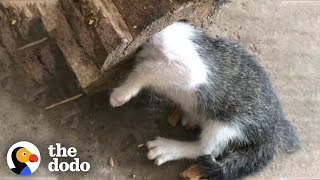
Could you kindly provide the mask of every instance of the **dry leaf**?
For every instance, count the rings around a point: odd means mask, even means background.
[[[168,120],[171,125],[171,126],[175,127],[178,123],[180,120],[182,116],[182,113],[177,106],[174,106],[174,107],[171,113],[170,114],[170,115],[168,119]]]
[[[180,178],[183,180],[200,180],[201,176],[202,177],[199,166],[196,164],[195,164],[191,166],[186,170],[179,174]]]

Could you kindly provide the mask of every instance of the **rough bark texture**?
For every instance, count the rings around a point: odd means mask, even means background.
[[[0,30],[0,57],[8,56],[10,60],[24,71],[33,79],[39,82],[43,81],[53,71],[57,60],[51,49],[58,49],[63,53],[65,60],[75,74],[81,87],[88,93],[103,89],[102,87],[112,87],[113,83],[117,82],[126,76],[133,64],[130,55],[134,54],[135,50],[153,34],[159,31],[176,20],[183,19],[187,19],[196,25],[201,26],[204,19],[210,17],[220,3],[210,0],[134,0],[130,1],[124,0],[94,0],[90,1],[82,0],[65,0],[61,1],[47,1],[31,3],[27,1],[6,1],[0,4],[1,29]],[[45,38],[47,39],[39,43],[31,43]],[[19,50],[18,49],[28,44],[29,47]]]

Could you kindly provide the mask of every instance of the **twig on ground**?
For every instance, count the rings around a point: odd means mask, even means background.
[[[83,96],[82,92],[81,94],[76,95],[68,98],[59,102],[53,104],[46,107],[45,106],[45,110],[51,109],[55,107],[69,102],[77,99],[81,97],[82,96]]]

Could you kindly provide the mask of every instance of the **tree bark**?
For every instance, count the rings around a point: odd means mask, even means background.
[[[153,34],[159,31],[171,23],[180,19],[187,19],[197,26],[201,26],[205,19],[211,16],[220,3],[212,0],[99,0],[65,0],[61,1],[29,1],[6,1],[0,4],[1,29],[0,30],[0,56],[7,56],[32,78],[38,81],[43,81],[47,75],[54,70],[56,59],[50,48],[55,47],[59,48],[68,64],[76,76],[79,84],[87,93],[91,93],[107,88],[113,87],[115,83],[126,77],[133,65],[132,56],[137,48],[149,38]],[[20,59],[22,53],[24,58]]]

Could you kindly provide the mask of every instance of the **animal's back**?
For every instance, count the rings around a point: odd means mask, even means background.
[[[192,40],[196,45],[198,53],[203,61],[209,69],[209,79],[208,83],[201,85],[198,90],[199,110],[209,117],[225,122],[242,126],[246,139],[246,143],[231,142],[229,147],[225,151],[225,157],[220,156],[220,164],[224,172],[232,172],[231,174],[223,176],[229,178],[242,176],[249,173],[256,172],[273,158],[273,154],[278,151],[291,153],[296,151],[299,146],[299,141],[293,128],[289,122],[285,118],[278,98],[265,71],[258,64],[255,57],[247,52],[240,44],[227,39],[213,39],[202,32],[198,31],[197,35],[193,36]],[[212,170],[217,171],[217,166],[207,157],[200,158],[203,168],[208,170],[208,165],[212,167],[207,173],[212,173]],[[215,178],[220,175],[214,174]],[[237,150],[245,153],[236,152]]]

